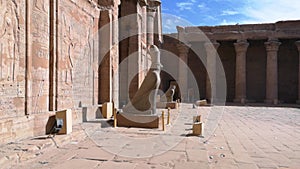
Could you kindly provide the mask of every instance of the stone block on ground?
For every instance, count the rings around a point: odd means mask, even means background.
[[[193,124],[193,134],[194,136],[198,136],[202,135],[203,125],[202,124],[204,123],[201,122],[197,122]]]
[[[113,113],[113,103],[109,102],[105,103],[102,105],[102,114],[103,118],[110,119],[112,117]]]
[[[208,106],[207,100],[199,100],[195,102],[196,106]]]
[[[59,132],[58,134],[70,134],[72,131],[72,111],[71,109],[67,109],[65,110],[56,112],[56,118],[59,119],[57,118],[63,119],[63,124],[62,128]]]
[[[146,128],[159,128],[159,116],[157,115],[136,115],[128,113],[120,113],[118,114],[117,115],[117,126],[122,127],[129,127]]]

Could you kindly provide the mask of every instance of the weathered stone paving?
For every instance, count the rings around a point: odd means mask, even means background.
[[[204,114],[204,121],[209,118],[209,112],[214,107],[201,107],[193,110],[191,105],[185,105],[181,107],[182,121],[178,120],[178,122],[184,122],[181,135],[182,138],[176,146],[161,154],[148,157],[133,158],[137,154],[128,155],[125,157],[119,156],[123,152],[130,151],[134,152],[134,146],[127,142],[124,146],[120,146],[127,141],[118,137],[113,140],[113,135],[117,134],[132,138],[145,140],[144,146],[138,145],[139,149],[143,149],[150,152],[155,148],[155,144],[151,144],[146,140],[156,135],[163,135],[167,133],[171,130],[172,126],[167,126],[166,133],[159,130],[145,130],[130,128],[119,128],[101,127],[104,122],[95,122],[85,123],[81,125],[87,135],[92,136],[101,130],[107,132],[104,138],[110,139],[111,144],[102,144],[94,137],[88,137],[82,141],[78,142],[72,142],[58,148],[53,147],[41,150],[39,155],[33,159],[9,166],[12,168],[110,168],[136,168],[134,169],[155,168],[161,169],[168,168],[176,169],[187,168],[191,169],[208,168],[224,168],[228,169],[235,168],[247,169],[280,168],[291,168],[296,169],[300,167],[300,110],[296,108],[287,108],[253,107],[245,106],[241,107],[235,106],[217,107],[224,110],[214,133],[210,138],[207,134],[205,138],[193,137],[186,137],[185,135],[191,132],[191,125],[186,117],[191,117],[196,113]],[[119,147],[119,154],[114,154],[107,151]],[[170,133],[170,138],[177,138]],[[180,131],[176,130],[175,133],[180,135]],[[208,129],[215,126],[206,126]],[[110,132],[112,137],[108,137]],[[101,135],[97,136],[100,140]],[[107,148],[112,145],[111,149]]]

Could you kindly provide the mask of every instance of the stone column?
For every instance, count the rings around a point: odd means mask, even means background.
[[[238,102],[244,104],[246,99],[246,55],[249,44],[246,40],[242,40],[244,41],[237,41],[237,43],[234,43],[234,45],[236,53],[236,59],[235,86],[235,97],[234,102]]]
[[[297,103],[300,104],[300,41],[296,41],[295,44],[297,47],[299,55],[299,63],[298,70],[299,68],[298,73],[298,98]]]
[[[189,46],[188,46],[184,44],[180,43],[176,45],[178,46],[177,47],[179,52],[179,58],[186,64],[182,64],[182,62],[179,62],[178,67],[178,79],[179,89],[181,93],[181,102],[187,101],[188,100],[187,95],[188,97],[188,69],[187,71],[188,65],[188,58]]]
[[[32,4],[30,0],[26,0],[26,18],[25,22],[26,26],[26,57],[26,63],[25,88],[25,115],[28,115],[32,113],[32,73],[31,75],[32,69],[32,51],[31,49],[32,45],[31,28],[30,24],[31,16],[31,10]],[[56,103],[55,105],[57,105]]]
[[[154,26],[155,14],[155,10],[153,8],[149,7],[147,9],[147,45],[149,46],[154,44]]]
[[[112,54],[112,99],[116,108],[119,108],[119,45],[118,38],[119,40],[119,36],[118,13],[118,5],[120,5],[120,2],[114,5],[114,9],[112,15],[112,50],[111,48]]]
[[[100,52],[100,58],[102,59],[100,64],[99,79],[99,103],[113,102],[112,101],[112,87],[113,83],[112,74],[112,58],[113,54],[112,45],[112,12],[111,10],[107,10],[105,11],[101,11],[100,20],[100,28],[102,28],[100,32],[99,33],[99,37],[106,43],[101,43],[101,41],[100,42],[99,46],[100,46],[99,54]],[[105,26],[104,28],[102,27]]]
[[[275,40],[270,40],[267,42],[265,42],[265,45],[267,53],[267,57],[266,74],[266,98],[265,102],[267,103],[278,104],[278,68],[277,55],[279,47],[281,43],[279,41]]]
[[[205,43],[204,46],[206,51],[207,59],[207,63],[206,67],[208,74],[206,78],[206,96],[207,100],[211,103],[213,102],[213,98],[216,98],[216,64],[217,50],[220,44],[216,42],[211,43],[210,41],[209,43]]]

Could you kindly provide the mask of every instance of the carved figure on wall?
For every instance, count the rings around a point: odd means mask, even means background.
[[[34,0],[35,8],[46,13],[47,13],[47,5],[45,1],[43,0]]]
[[[68,84],[72,84],[73,80],[73,69],[74,65],[73,60],[75,53],[75,49],[77,46],[77,41],[72,36],[72,25],[71,23],[67,21],[66,17],[63,13],[63,19],[64,21],[62,33],[63,33],[64,51],[65,52],[61,54],[65,56],[63,59],[65,63],[64,67],[65,69],[65,83]]]
[[[17,5],[11,1],[9,0],[1,0],[0,3],[1,10],[0,11],[0,48],[0,67],[1,65],[0,74],[0,80],[8,80],[6,81],[14,80],[16,75],[15,69],[18,69],[16,65],[18,61],[18,50],[19,46],[18,41],[19,43],[18,36],[18,29],[19,25],[18,18],[18,14]]]

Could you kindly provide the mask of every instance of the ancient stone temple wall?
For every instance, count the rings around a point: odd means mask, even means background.
[[[119,107],[120,88],[124,88],[127,94],[129,85],[121,84],[122,77],[127,78],[133,68],[137,74],[137,78],[130,82],[134,93],[143,80],[151,63],[150,58],[147,53],[147,46],[161,41],[161,34],[160,5],[160,1],[132,0],[10,0],[0,0],[0,7],[0,129],[0,144],[24,138],[45,134],[45,127],[49,117],[57,111],[68,109],[72,110],[73,124],[80,123],[89,118],[95,118],[99,105],[107,102],[114,103],[114,107]],[[135,59],[131,59],[125,67],[126,75],[119,78],[119,63],[130,55],[138,55]],[[133,15],[131,19],[119,22],[127,15]],[[154,35],[153,30],[160,33]]]
[[[220,68],[211,62],[213,58],[211,47],[213,46],[217,52],[222,64],[225,73],[227,86],[226,102],[237,102],[241,103],[250,102],[255,102],[276,104],[281,103],[299,103],[300,95],[300,79],[299,81],[300,69],[299,59],[300,47],[300,21],[283,21],[272,24],[259,24],[241,25],[219,26],[211,27],[207,26],[179,28],[177,36],[180,42],[175,37],[172,42],[168,41],[162,46],[166,50],[174,52],[173,45],[170,44],[178,43],[181,47],[183,42],[192,47],[188,50],[178,50],[176,54],[179,57],[186,55],[188,64],[197,80],[200,97],[210,100],[212,96],[212,90],[218,90],[218,87],[212,85],[211,80],[219,81],[222,77],[215,73],[212,77],[208,77],[207,72],[213,69],[217,70]],[[200,56],[195,56],[195,52],[190,49],[199,50]],[[179,73],[178,77],[172,77],[178,80],[181,78]],[[170,35],[165,35],[165,40]],[[203,58],[201,61],[199,57]]]
[[[26,66],[26,49],[25,47],[26,41],[25,37],[26,33],[25,31],[26,27],[26,12],[24,7],[25,5],[25,1],[19,0],[15,1],[9,0],[5,1],[1,1],[0,8],[1,8],[0,13],[0,60],[0,117],[0,142],[2,142],[6,139],[14,138],[18,134],[21,136],[27,133],[22,133],[30,127],[27,125],[17,127],[20,129],[18,132],[12,132],[17,129],[12,126],[17,123],[21,122],[27,119],[24,118],[13,120],[17,117],[24,117],[25,113],[25,106],[26,78],[25,74]]]
[[[110,1],[99,3],[95,1],[85,0],[14,0],[6,0],[0,2],[1,17],[0,22],[0,118],[0,143],[9,142],[28,137],[45,134],[45,126],[49,116],[54,114],[56,110],[72,109],[73,115],[73,120],[75,124],[82,121],[82,117],[83,107],[92,107],[98,105],[98,95],[101,94],[98,88],[99,68],[99,52],[101,47],[99,44],[105,42],[98,33],[99,25],[101,14],[110,13],[117,18],[119,1]],[[111,51],[110,59],[118,58],[117,46],[116,49]],[[114,34],[109,34],[111,38]],[[119,34],[116,30],[115,34]]]

